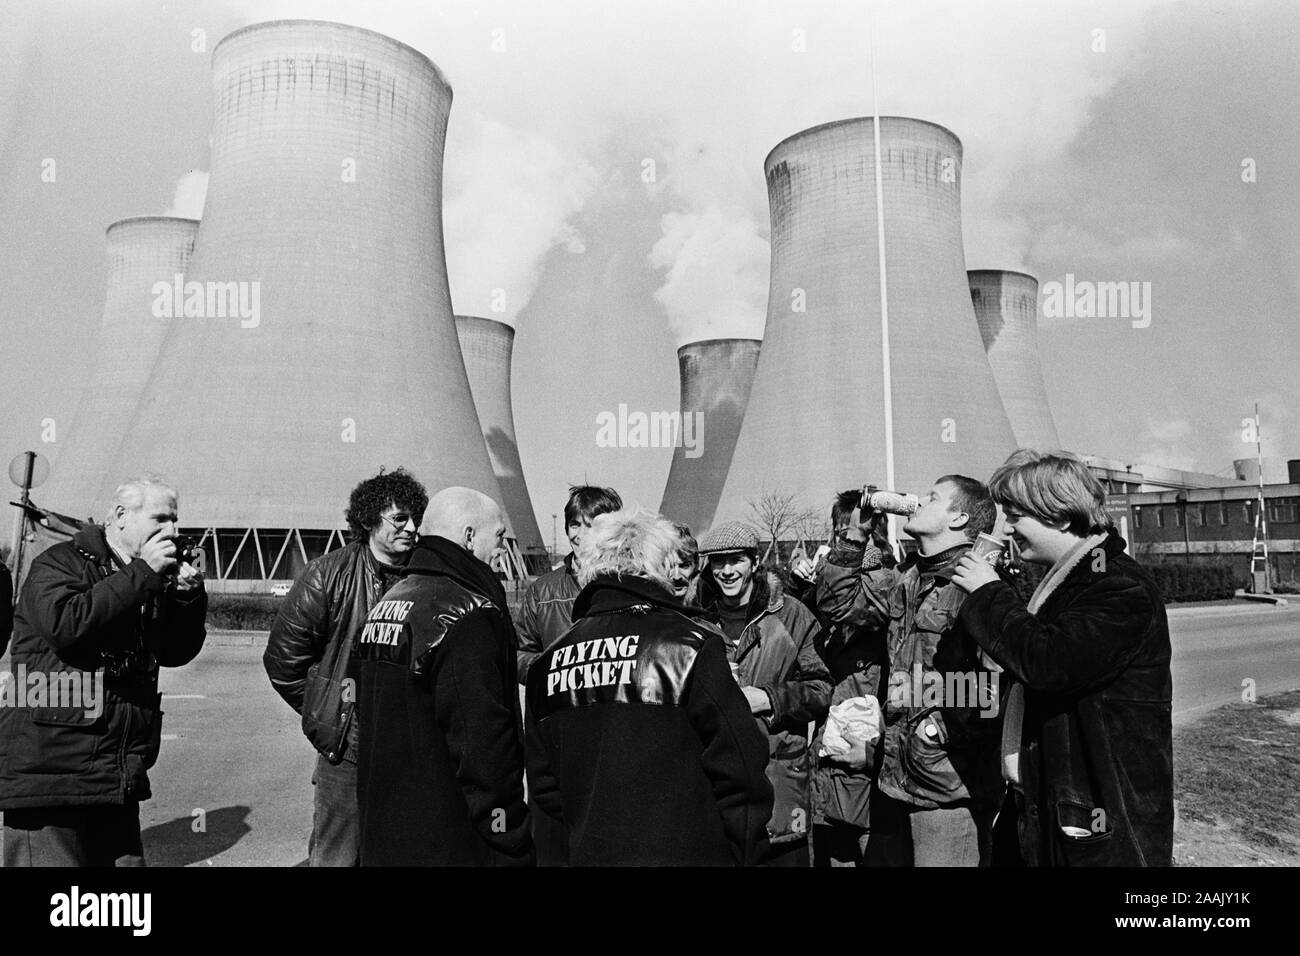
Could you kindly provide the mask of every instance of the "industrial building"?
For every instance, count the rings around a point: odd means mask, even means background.
[[[1249,582],[1259,485],[1235,482],[1216,486],[1115,493],[1108,498],[1108,508],[1130,543],[1130,550],[1139,560],[1225,564],[1231,566],[1241,586]],[[1290,482],[1264,485],[1264,494],[1271,582],[1294,588],[1300,584],[1300,460],[1288,462]]]
[[[751,396],[714,520],[751,518],[751,502],[765,493],[795,495],[809,508],[827,506],[836,491],[856,485],[886,483],[886,409],[882,386],[882,329],[873,119],[856,117],[808,129],[778,143],[764,162],[771,214],[771,273],[766,327]],[[880,128],[893,433],[896,467],[893,485],[902,490],[927,490],[936,477],[953,472],[986,477],[1018,444],[1001,401],[972,306],[962,240],[961,211],[962,146],[957,137],[944,127],[915,118],[881,117]]]
[[[482,317],[456,315],[455,320],[461,349],[483,436],[515,538],[529,573],[541,573],[549,569],[550,557],[539,530],[519,455],[513,417],[511,382],[514,328],[506,323]]]
[[[680,384],[680,413],[684,423],[687,415],[698,415],[703,431],[699,451],[690,453],[683,443],[675,448],[660,509],[661,513],[699,533],[710,526],[717,503],[727,477],[736,443],[747,407],[762,343],[758,339],[728,338],[706,340],[687,344],[678,349]]]
[[[94,338],[92,365],[75,412],[67,427],[56,433],[50,481],[39,491],[43,505],[81,519],[104,521],[106,501],[94,502],[103,484],[109,480],[114,457],[146,387],[168,326],[152,314],[157,283],[172,287],[176,276],[186,273],[199,223],[190,219],[154,216],[126,218],[110,225],[106,231],[106,290],[103,310]]]
[[[181,522],[203,538],[212,590],[247,589],[247,583],[292,579],[308,561],[343,541],[346,499],[354,483],[385,468],[406,467],[433,492],[450,485],[472,486],[502,500],[479,424],[454,323],[446,271],[441,217],[443,150],[453,92],[438,67],[420,52],[381,34],[333,22],[281,21],[254,24],[227,35],[213,51],[214,117],[207,201],[186,280],[186,316],[172,319],[152,376],[96,504],[104,506],[118,475],[159,472],[179,488]]]
[[[1047,398],[1039,357],[1037,325],[1038,317],[1038,283],[1036,278],[1022,272],[998,270],[974,270],[967,273],[971,298],[977,322],[1002,403],[1010,421],[1017,445],[1045,451],[1060,449],[1060,442]]]

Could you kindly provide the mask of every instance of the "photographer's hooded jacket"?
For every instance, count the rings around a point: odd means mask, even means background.
[[[206,595],[202,587],[183,593],[139,557],[123,568],[107,543],[103,527],[91,526],[37,556],[24,583],[15,622],[7,695],[16,695],[0,707],[0,810],[131,803],[151,797],[147,772],[156,760],[160,748],[162,714],[157,686],[159,666],[180,667],[197,657],[205,639]],[[44,700],[34,695],[36,675],[46,684]],[[86,693],[101,679],[98,707]],[[80,700],[58,699],[80,684]],[[25,683],[22,706],[16,696],[20,679]],[[63,695],[50,693],[56,682]]]

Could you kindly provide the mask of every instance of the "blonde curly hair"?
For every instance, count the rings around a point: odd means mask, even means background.
[[[671,591],[671,570],[676,563],[682,540],[673,523],[661,516],[641,508],[624,509],[602,514],[593,519],[579,549],[577,577],[583,587],[599,575],[631,576],[647,577]]]

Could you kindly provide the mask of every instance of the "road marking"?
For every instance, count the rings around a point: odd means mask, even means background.
[[[178,735],[174,734],[164,734],[160,736],[162,741],[167,741],[174,740],[178,739]]]
[[[206,699],[205,695],[197,694],[162,694],[162,700],[183,699]]]

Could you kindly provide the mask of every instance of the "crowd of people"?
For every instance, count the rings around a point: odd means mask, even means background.
[[[833,497],[827,546],[772,565],[753,526],[721,521],[697,537],[669,517],[626,507],[613,488],[574,486],[563,511],[571,554],[528,586],[514,612],[491,561],[504,542],[507,521],[496,501],[476,489],[446,488],[433,495],[401,468],[359,482],[345,510],[352,542],[309,563],[280,605],[262,660],[272,687],[298,715],[316,753],[309,858],[312,866],[463,865],[1064,866],[1171,864],[1173,823],[1170,646],[1162,596],[1108,520],[1099,482],[1074,456],[1018,450],[985,482],[963,475],[941,475],[901,524],[906,551],[860,489]],[[157,668],[186,665],[203,647],[206,598],[201,575],[177,550],[177,492],[158,480],[124,483],[108,521],[42,553],[23,586],[14,622],[12,661],[33,671],[103,670],[106,706],[94,717],[74,707],[0,708],[0,803],[4,865],[142,865],[139,812],[161,739]],[[1011,538],[1021,559],[1045,571],[1027,601],[1004,566],[973,547],[981,535]]]

